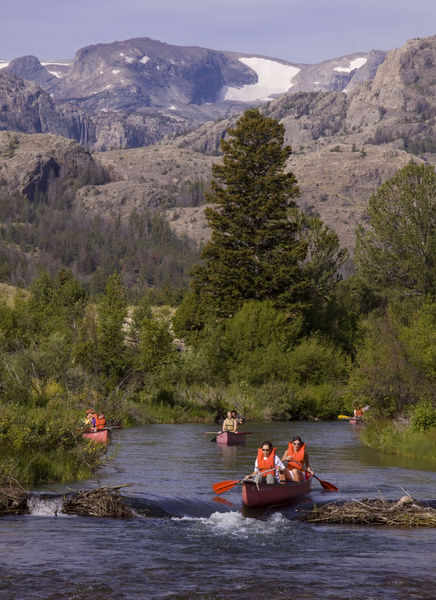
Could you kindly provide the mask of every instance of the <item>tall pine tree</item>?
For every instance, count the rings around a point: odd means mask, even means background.
[[[237,122],[235,128],[228,130],[229,141],[222,140],[223,163],[213,166],[213,179],[210,193],[206,198],[214,207],[208,207],[205,211],[208,223],[212,230],[212,237],[202,251],[203,265],[194,268],[192,275],[192,287],[205,303],[214,307],[220,316],[231,316],[248,300],[272,300],[276,306],[289,308],[303,305],[309,286],[303,275],[301,265],[307,254],[307,244],[299,235],[299,227],[296,221],[289,219],[289,208],[295,205],[294,199],[300,194],[293,173],[285,173],[286,162],[291,153],[290,146],[284,146],[284,128],[274,119],[262,116],[257,109],[248,109]]]
[[[384,294],[391,290],[405,296],[429,294],[435,295],[436,267],[436,174],[433,165],[410,164],[400,170],[389,180],[382,184],[369,201],[368,212],[370,219],[370,228],[366,229],[360,226],[357,231],[355,260],[360,276]]]

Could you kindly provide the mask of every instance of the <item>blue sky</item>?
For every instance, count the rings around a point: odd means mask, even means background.
[[[36,55],[40,60],[72,58],[78,49],[87,45],[139,37],[149,37],[172,44],[260,54],[293,62],[313,63],[355,52],[373,49],[388,50],[399,47],[412,37],[425,37],[436,33],[436,0],[174,0],[3,0],[0,12],[0,59],[7,60],[28,54]]]

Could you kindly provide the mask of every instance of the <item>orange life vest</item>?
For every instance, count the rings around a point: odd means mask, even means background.
[[[288,442],[288,447],[287,454],[289,459],[298,464],[299,466],[304,467],[305,465],[305,460],[304,462],[306,448],[306,444],[304,442],[299,448],[299,450],[296,450],[292,442]],[[288,467],[292,469],[292,464],[289,464]]]
[[[101,430],[105,428],[106,424],[106,420],[105,417],[100,418],[98,417],[97,416],[95,426],[97,430]]]
[[[360,408],[355,411],[355,416],[360,418],[362,417],[364,413],[363,409]]]
[[[258,468],[265,478],[269,474],[275,475],[275,472],[272,470],[275,466],[275,460],[276,448],[273,448],[266,459],[261,448],[258,449],[257,462]],[[264,471],[269,471],[268,473]]]

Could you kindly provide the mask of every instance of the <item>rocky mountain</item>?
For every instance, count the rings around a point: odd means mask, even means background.
[[[339,234],[342,244],[353,249],[355,225],[364,220],[368,199],[378,186],[411,160],[436,163],[436,70],[436,35],[428,38],[411,40],[402,47],[388,53],[372,79],[358,83],[359,77],[366,78],[360,69],[369,68],[369,60],[364,64],[359,56],[344,58],[342,69],[355,68],[350,71],[336,71],[334,77],[346,77],[347,91],[295,91],[297,83],[286,93],[262,105],[262,112],[279,120],[285,128],[286,141],[294,150],[287,167],[296,174],[301,191],[300,205],[306,211],[316,213]],[[25,131],[49,131],[49,114],[60,129],[67,123],[74,123],[87,145],[106,152],[93,152],[92,157],[110,180],[95,186],[89,181],[76,191],[75,200],[91,211],[123,219],[132,212],[148,207],[165,210],[171,227],[178,233],[188,235],[201,244],[209,235],[201,204],[211,176],[211,165],[219,159],[219,142],[239,114],[214,122],[206,122],[186,133],[187,119],[174,111],[161,111],[155,108],[128,113],[88,112],[70,104],[57,104],[49,94],[32,83],[25,82],[3,70],[0,77],[0,129],[11,123]],[[19,136],[21,142],[16,146],[12,132],[4,132],[0,149],[0,190],[26,192],[26,183],[18,185],[14,173],[43,172],[30,167],[39,155],[49,158],[53,150],[49,142],[54,136]],[[226,64],[228,84],[237,79],[244,90],[244,78],[249,76],[239,56],[220,58]],[[147,65],[152,59],[141,46],[136,55],[127,53],[127,46],[116,46],[120,60],[128,69],[134,62]],[[146,146],[140,130],[153,109],[156,115],[155,125],[147,130],[154,144]],[[301,87],[316,73],[302,70],[294,75]],[[93,69],[102,60],[101,49],[90,47]],[[83,76],[86,54],[79,56],[82,67],[75,72],[79,81]],[[186,84],[183,99],[193,99],[194,87]],[[156,91],[148,97],[161,102],[169,98]],[[136,135],[138,148],[122,149]],[[203,53],[192,48],[191,69],[195,57],[205,58]],[[216,73],[216,56],[206,73]],[[218,89],[215,82],[208,87],[210,95]],[[182,92],[176,85],[172,92],[182,99]],[[175,60],[171,46],[165,59]],[[74,70],[72,64],[65,73],[66,80]],[[174,122],[179,128],[179,134],[174,136]],[[336,69],[336,62],[329,65],[330,72]],[[151,60],[141,62],[145,55]],[[280,63],[284,67],[297,67]]]
[[[154,143],[158,137],[194,128],[205,122],[226,117],[289,92],[333,90],[350,90],[362,81],[373,78],[385,55],[380,51],[357,53],[311,65],[292,63],[280,59],[193,47],[183,47],[166,44],[149,38],[138,38],[109,44],[97,44],[80,49],[72,61],[40,62],[35,56],[25,56],[0,64],[0,71],[38,85],[46,92],[57,115],[53,115],[53,124],[46,118],[46,128],[41,130],[68,136],[94,149],[103,150],[120,147],[137,147]],[[4,126],[15,130],[17,120],[3,118]],[[4,107],[9,106],[10,98],[2,92],[0,99]],[[20,104],[24,122],[25,103]],[[70,125],[80,119],[82,126]],[[22,127],[20,131],[33,132]]]
[[[373,78],[385,55],[382,51],[356,53],[313,65],[293,63],[275,58],[193,47],[174,46],[145,37],[107,44],[96,44],[78,50],[72,62],[47,62],[42,65],[36,57],[27,56],[15,59],[4,68],[8,72],[36,83],[45,89],[56,101],[67,101],[88,111],[115,110],[136,111],[151,107],[173,111],[183,111],[185,106],[201,106],[224,103],[265,101],[288,91],[349,90],[361,82]],[[212,108],[210,116],[218,116]],[[227,109],[215,108],[218,113]]]
[[[362,83],[347,94],[335,92],[288,94],[265,105],[262,111],[280,121],[285,129],[285,140],[295,150],[289,161],[289,168],[296,174],[301,191],[300,205],[307,211],[318,213],[325,222],[339,234],[342,244],[352,249],[354,244],[354,232],[356,225],[364,220],[368,199],[380,184],[413,159],[417,163],[424,160],[436,165],[436,35],[429,38],[409,40],[402,48],[389,52],[372,81]],[[234,118],[210,125],[205,125],[185,136],[162,142],[214,155],[226,130],[236,122]],[[171,211],[178,216],[174,226],[183,231],[185,221],[197,220],[198,235],[204,239],[207,229],[201,210],[180,208]]]
[[[57,104],[51,96],[35,83],[22,79],[3,70],[0,74],[0,131],[6,130],[27,133],[52,133],[72,139],[89,148],[100,151],[116,148],[137,147],[153,144],[166,135],[187,131],[187,120],[170,115],[161,114],[157,109],[148,110],[147,114],[135,113],[118,113],[102,112],[94,114],[88,113],[67,103]]]

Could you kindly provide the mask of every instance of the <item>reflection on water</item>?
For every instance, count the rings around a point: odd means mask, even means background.
[[[132,484],[123,491],[138,505],[159,508],[162,518],[117,520],[54,516],[40,515],[0,518],[0,597],[10,600],[109,599],[250,599],[264,595],[274,599],[297,597],[304,599],[433,599],[432,574],[428,566],[436,551],[435,530],[399,530],[342,526],[318,526],[294,520],[296,512],[309,503],[372,497],[379,495],[396,499],[404,494],[403,489],[420,499],[436,498],[436,473],[392,456],[386,464],[378,453],[364,449],[349,424],[339,423],[291,423],[251,424],[245,447],[219,447],[203,434],[204,426],[190,425],[177,426],[159,425],[114,431],[114,448],[118,448],[113,464],[98,473],[98,479],[67,486],[74,489],[104,485]],[[314,481],[312,492],[297,503],[278,508],[249,511],[241,507],[241,487],[237,485],[225,495],[215,496],[210,485],[221,480],[237,480],[252,470],[258,446],[264,439],[271,439],[281,455],[292,435],[301,435],[308,445],[312,466],[319,477],[338,486],[341,492],[328,494]],[[43,491],[66,492],[65,486],[51,486]]]

